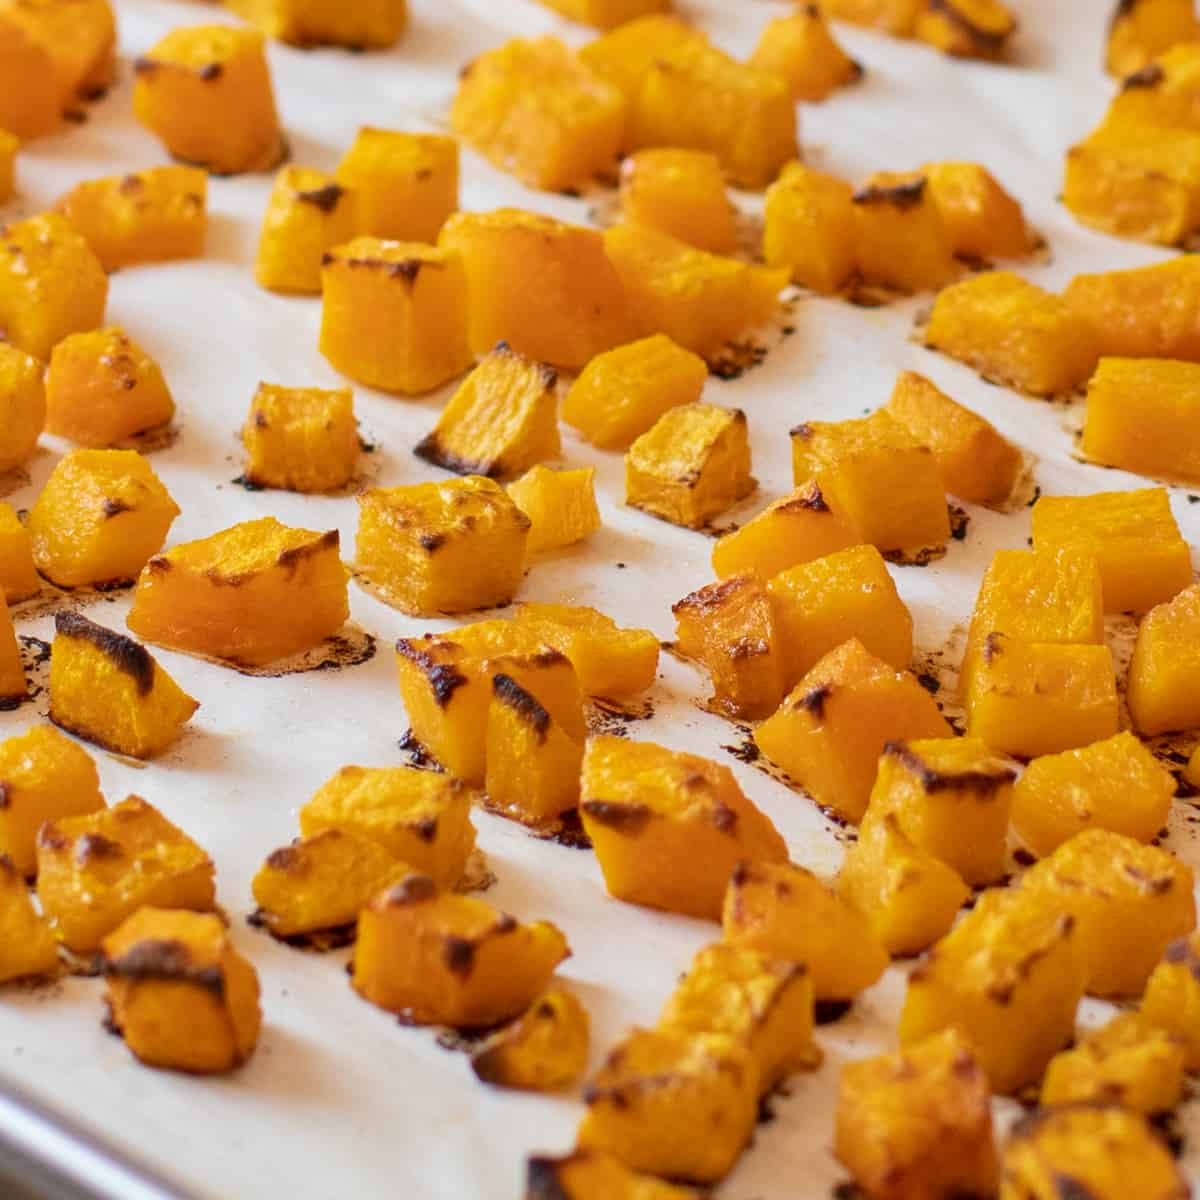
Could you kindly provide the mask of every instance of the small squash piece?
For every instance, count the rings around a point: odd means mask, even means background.
[[[951,238],[925,173],[880,172],[872,175],[853,195],[857,264],[864,281],[907,293],[935,290],[951,281],[958,273]]]
[[[1139,1011],[1143,1019],[1181,1040],[1186,1052],[1186,1069],[1190,1072],[1200,1071],[1200,934],[1193,933],[1168,945],[1162,960],[1156,965],[1147,983]]]
[[[11,504],[0,502],[0,593],[7,605],[12,605],[36,595],[41,590],[41,583],[34,566],[30,536]]]
[[[575,21],[601,29],[614,28],[646,15],[663,11],[669,7],[671,0],[538,0],[545,6]]]
[[[908,37],[913,34],[918,15],[922,10],[926,0],[821,0],[821,10],[829,17],[876,29],[900,37]]]
[[[573,1085],[586,1070],[590,1039],[590,1021],[586,1009],[574,994],[562,988],[551,988],[536,999],[525,1013],[472,1054],[471,1064],[476,1077],[486,1083],[505,1088],[542,1092],[559,1090]]]
[[[719,254],[732,254],[737,248],[736,210],[727,198],[720,160],[706,151],[670,148],[640,150],[623,162],[620,174],[621,219],[629,223],[655,229],[697,248]]]
[[[59,123],[62,110],[62,97],[52,58],[46,47],[31,37],[8,11],[0,11],[0,78],[5,79],[5,87],[0,98],[0,127],[24,141],[53,132]]]
[[[613,85],[632,103],[637,100],[644,79],[653,64],[677,47],[690,41],[704,40],[704,35],[681,17],[670,13],[651,13],[622,24],[584,45],[579,52],[579,57],[590,69]]]
[[[335,0],[225,0],[227,8],[259,26],[265,36],[304,48],[322,45],[343,46],[352,51],[389,48],[400,38],[408,23],[408,0],[361,0],[349,5]]]
[[[1033,239],[1027,227],[1021,206],[981,164],[967,162],[945,161],[928,164],[922,168],[932,198],[939,211],[954,253],[968,259],[1023,258],[1033,250]]]
[[[320,493],[344,488],[352,479],[362,448],[350,389],[289,388],[260,382],[240,435],[249,458],[243,475],[245,482],[261,487],[274,487],[302,493]]]
[[[6,854],[0,852],[0,984],[22,979],[50,976],[58,969],[57,944],[45,920],[37,911],[24,881],[24,875]]]
[[[595,467],[566,470],[553,470],[540,464],[532,467],[507,487],[508,494],[531,522],[526,548],[528,553],[558,549],[577,544],[602,527],[602,522],[595,495]]]
[[[29,696],[20,649],[9,609],[5,606],[0,614],[0,711],[18,707]]]
[[[1105,64],[1109,73],[1123,79],[1143,69],[1171,47],[1200,39],[1200,25],[1193,0],[1116,0],[1108,32]]]
[[[843,180],[800,163],[789,163],[766,192],[763,254],[768,267],[788,269],[792,282],[821,294],[834,294],[849,284],[857,269],[856,244],[856,210],[851,186]]]
[[[779,75],[785,79],[795,100],[810,102],[821,102],[838,88],[859,81],[864,69],[842,49],[831,33],[819,7],[815,3],[799,6],[794,13],[774,18],[767,24],[749,60],[751,66]]]
[[[595,1150],[576,1150],[563,1158],[533,1157],[528,1160],[525,1200],[702,1200],[701,1193],[689,1187],[672,1184],[632,1171],[613,1155]]]
[[[0,472],[8,472],[20,466],[33,455],[46,420],[46,405],[43,363],[13,346],[0,342]]]
[[[1001,0],[931,0],[918,15],[913,31],[916,39],[928,43],[943,53],[954,57],[995,60],[1003,58],[1009,43],[1019,27],[1016,18]]]
[[[1140,624],[1128,675],[1127,698],[1134,727],[1139,733],[1149,736],[1169,731],[1200,728],[1200,585],[1192,585],[1172,600],[1153,608]]]

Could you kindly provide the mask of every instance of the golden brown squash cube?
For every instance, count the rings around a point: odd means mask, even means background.
[[[15,135],[4,129],[0,129],[0,203],[6,203],[14,194],[16,183],[16,160],[20,145],[20,141]]]
[[[950,535],[949,513],[941,471],[931,449],[917,441],[887,410],[879,410],[868,417],[834,422],[815,421],[802,423],[791,431],[794,479],[798,484],[814,478],[836,511],[843,513],[859,534],[859,540],[885,551],[912,551],[946,544]]]
[[[802,5],[795,13],[771,19],[766,26],[749,61],[751,66],[779,75],[787,81],[794,100],[820,102],[838,88],[856,82],[862,77],[863,68],[843,50],[833,37],[817,4]]]
[[[406,1023],[447,1025],[456,1028],[486,1028],[524,1013],[546,988],[557,965],[571,954],[564,936],[554,925],[543,921],[524,926],[480,899],[437,891],[433,881],[423,875],[412,875],[382,892],[360,913],[352,976],[354,989],[373,1004],[400,1015]]]
[[[557,374],[553,368],[526,358],[500,342],[466,378],[444,408],[433,431],[418,443],[413,452],[435,465],[459,474],[511,479],[546,459],[556,458],[562,452],[557,420]]]
[[[592,444],[603,449],[625,449],[638,437],[647,432],[669,409],[699,401],[709,371],[702,358],[678,345],[665,335],[658,334],[597,355],[588,363],[570,387],[562,406],[561,419],[578,430]]]
[[[322,292],[322,268],[325,255],[336,247],[352,241],[361,231],[361,195],[337,183],[333,176],[308,167],[289,165],[282,168],[276,176],[264,217],[257,250],[255,273],[259,285],[271,291],[318,294]]]
[[[538,0],[544,5],[578,22],[602,29],[614,28],[641,17],[666,10],[670,5],[670,0]]]
[[[928,952],[910,978],[899,1026],[900,1044],[908,1048],[943,1030],[957,1028],[969,1041],[994,1091],[1007,1096],[1038,1080],[1051,1058],[1073,1041],[1076,1012],[1084,990],[1085,974],[1082,958],[1078,953],[1074,918],[1027,892],[994,889],[983,893],[973,910]]]
[[[138,1059],[150,1066],[198,1074],[225,1073],[243,1065],[253,1054],[261,1027],[260,988],[255,968],[235,949],[224,922],[216,915],[146,906],[104,939],[100,957],[101,969],[106,978],[110,1023]]]
[[[536,1000],[522,1017],[502,1031],[472,1055],[471,1064],[475,1075],[483,1082],[506,1088],[536,1091],[552,1091],[572,1086],[586,1070],[590,1038],[590,1020],[586,1010],[574,994],[561,988],[552,988]]]
[[[108,276],[85,240],[64,217],[56,213],[45,213],[0,228],[0,327],[8,343],[45,362],[56,344],[69,334],[98,327],[103,320],[108,292]]]
[[[722,918],[724,942],[736,947],[753,949],[775,958],[806,966],[817,1001],[849,1001],[877,981],[888,965],[888,955],[872,933],[865,918],[812,873],[796,865],[784,862],[743,861],[735,868],[724,899]]]
[[[1038,396],[1055,396],[1072,392],[1086,381],[1096,365],[1103,343],[1094,326],[1067,297],[1057,297],[1011,273],[993,270],[947,287],[938,296],[924,336],[925,344],[969,365],[986,378]]]
[[[61,113],[61,96],[52,58],[47,49],[27,33],[9,12],[0,12],[0,75],[5,81],[5,88],[0,97],[0,126],[24,141],[50,133],[58,126]]]
[[[28,692],[23,663],[10,612],[6,605],[0,617],[0,711],[18,707],[28,697]]]
[[[640,436],[626,453],[625,503],[664,520],[697,530],[753,492],[757,485],[750,473],[751,456],[745,412],[699,402],[669,409],[648,432]]]
[[[1193,933],[1168,945],[1163,959],[1154,969],[1146,986],[1139,1013],[1146,1021],[1180,1039],[1185,1046],[1187,1071],[1194,1072],[1200,1068],[1200,935]]]
[[[115,73],[116,23],[110,0],[6,0],[2,11],[5,18],[22,27],[29,37],[47,51],[51,60],[61,108],[66,112],[77,109],[79,100],[93,100],[99,98],[112,82]]]
[[[0,342],[0,472],[7,472],[22,465],[34,452],[46,418],[46,403],[43,379],[44,369],[41,362],[13,346]]]
[[[593,843],[610,895],[630,903],[715,920],[720,918],[726,887],[737,863],[745,858],[766,863],[786,862],[787,846],[769,819],[744,795],[730,769],[706,759],[645,742],[637,743],[611,735],[589,738],[583,761],[580,810],[585,831]]]
[[[851,186],[842,180],[799,163],[789,163],[766,192],[763,255],[768,266],[788,269],[792,282],[822,294],[837,293],[850,281],[857,270],[855,205]]]
[[[343,488],[352,480],[362,447],[350,389],[289,388],[260,382],[240,435],[249,458],[242,476],[246,482],[259,487],[273,487],[304,493],[319,493]]]
[[[1079,749],[1033,759],[1013,788],[1012,819],[1017,836],[1037,855],[1046,856],[1083,829],[1097,828],[1124,835],[1150,844],[1165,827],[1176,790],[1176,780],[1140,740],[1127,730]]]
[[[701,1193],[689,1187],[678,1186],[632,1171],[613,1155],[594,1150],[575,1149],[569,1156],[556,1159],[547,1157],[531,1157],[528,1161],[525,1200],[701,1200]]]
[[[207,172],[184,165],[172,165],[82,182],[62,197],[55,206],[82,235],[106,271],[134,264],[200,257],[203,253],[207,227]]]
[[[8,606],[36,595],[41,590],[41,582],[34,567],[30,535],[11,504],[0,502],[0,593]]]
[[[467,277],[462,259],[452,250],[417,244],[359,238],[324,255],[322,273],[323,303],[319,349],[335,368],[357,381],[391,393],[418,394],[434,389],[465,371],[472,363],[467,324]]]
[[[539,464],[531,468],[507,487],[508,494],[531,522],[526,548],[528,554],[571,546],[587,538],[601,527],[602,521],[596,500],[593,467],[568,470],[553,470]]]
[[[388,48],[394,44],[405,30],[408,20],[408,0],[360,0],[350,5],[337,0],[255,0],[226,0],[226,7],[258,25],[267,37],[305,48],[320,45],[343,46],[353,51]]]
[[[826,16],[877,29],[901,37],[907,37],[913,34],[917,18],[924,6],[926,0],[821,0],[820,6]]]
[[[112,807],[90,814],[44,823],[38,835],[38,892],[42,908],[58,940],[78,955],[97,949],[103,938],[139,909],[150,906],[206,912],[214,909],[214,865],[206,853],[186,834],[140,797],[132,796]]]
[[[1020,205],[999,183],[985,167],[975,163],[950,161],[928,164],[921,169],[940,214],[954,253],[969,259],[1024,258],[1033,248],[1033,242]]]
[[[262,32],[240,27],[213,25],[176,28],[135,61],[134,113],[140,123],[162,140],[169,154],[222,175],[261,171],[275,167],[285,152]]]
[[[1196,41],[1200,36],[1200,27],[1193,0],[1116,0],[1108,32],[1106,67],[1109,73],[1123,79],[1146,67],[1163,53],[1178,44]]]
[[[670,148],[641,150],[623,161],[620,174],[621,215],[624,221],[663,232],[689,245],[718,254],[732,254],[737,248],[736,210],[727,198],[720,160],[706,151]]]
[[[313,839],[329,830],[377,843],[395,859],[430,877],[439,888],[452,890],[462,881],[477,835],[470,816],[475,793],[462,782],[438,772],[424,771],[409,767],[369,768],[348,765],[333,775],[299,811],[300,829],[305,838]]]
[[[458,90],[451,107],[450,124],[456,134],[501,169],[510,171],[529,187],[546,191],[562,191],[587,185],[595,176],[610,173],[617,161],[625,133],[627,102],[619,90],[593,71],[563,41],[549,36],[536,39],[513,39],[479,56],[461,72]]]
[[[485,213],[457,213],[446,222],[437,244],[445,250],[460,252],[468,283],[466,304],[470,349],[476,355],[486,354],[501,341],[530,359],[572,369],[581,368],[597,355],[629,341],[633,331],[622,282],[605,253],[605,241],[597,230],[567,224],[542,215],[514,209],[501,209]]]
[[[1200,585],[1192,585],[1172,600],[1153,608],[1140,625],[1128,675],[1127,698],[1134,727],[1143,736],[1200,727],[1200,625]]]
[[[696,1183],[716,1183],[728,1173],[753,1135],[760,1089],[756,1061],[740,1041],[725,1034],[693,1033],[661,1029],[650,1031],[635,1028],[614,1048],[583,1094],[587,1110],[578,1132],[578,1146],[585,1151],[606,1150],[634,1169]]]
[[[951,238],[925,174],[882,172],[872,175],[853,195],[857,264],[864,281],[908,293],[937,290],[959,274]]]
[[[0,810],[0,851],[24,879],[34,876],[37,868],[36,835],[44,822],[91,814],[105,807],[95,763],[81,747],[49,725],[38,725],[23,734],[0,741],[0,792],[6,799]]]
[[[680,45],[690,41],[705,40],[703,33],[679,17],[669,13],[653,13],[629,21],[587,43],[579,52],[580,59],[598,75],[612,84],[632,103],[637,100],[644,78],[654,63]]]
[[[175,412],[175,405],[158,363],[117,326],[96,331],[72,334],[59,342],[52,353],[46,377],[46,431],[91,448],[102,449],[169,423]]]
[[[49,718],[60,727],[105,749],[140,759],[154,758],[173,743],[200,706],[198,702],[184,692],[140,643],[98,625],[72,611],[60,611],[55,618],[55,637],[51,652]]]
[[[1002,58],[1018,26],[1016,18],[1000,0],[931,0],[919,14],[913,32],[916,38],[951,56],[992,60]]]
[[[869,1200],[931,1200],[954,1196],[994,1196],[998,1180],[998,1163],[993,1141],[990,1086],[966,1038],[951,1028],[898,1051],[844,1064],[839,1076],[834,1153]]]
[[[356,547],[357,566],[367,578],[385,592],[388,602],[415,616],[465,612],[510,603],[522,579],[530,521],[497,483],[481,477],[470,476],[443,482],[370,489],[359,495],[360,516]]]
[[[342,627],[349,615],[345,568],[339,557],[339,531],[320,532],[286,527],[271,516],[243,523],[201,540],[177,545],[150,560],[139,578],[127,624],[138,635],[158,644],[243,665],[260,666],[312,648]]]
[[[24,873],[17,869],[7,855],[0,853],[0,984],[20,979],[52,975],[58,967],[57,944],[45,920],[36,910],[24,881]]]

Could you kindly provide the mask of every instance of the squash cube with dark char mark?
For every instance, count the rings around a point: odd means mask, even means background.
[[[853,195],[857,266],[864,281],[908,293],[934,290],[950,282],[958,272],[949,234],[925,174],[882,172],[873,175]]]
[[[701,1193],[689,1187],[669,1183],[632,1171],[613,1155],[601,1151],[577,1149],[563,1158],[533,1157],[528,1160],[524,1200],[702,1200]]]
[[[408,0],[362,0],[349,6],[340,0],[227,0],[226,7],[258,26],[267,37],[304,48],[322,45],[342,46],[353,51],[389,48],[400,38],[408,23]]]
[[[1135,730],[1144,735],[1153,735],[1172,730],[1188,730],[1200,727],[1200,588],[1194,584],[1178,594],[1175,598],[1152,609],[1140,624],[1128,675],[1127,698]]]
[[[58,126],[61,113],[61,101],[52,59],[47,49],[33,38],[6,12],[0,15],[0,72],[6,80],[4,94],[0,98],[0,126],[24,141],[50,133]]]
[[[786,845],[770,820],[745,796],[729,768],[703,758],[646,742],[632,742],[609,735],[589,738],[583,763],[580,808],[584,829],[594,845],[610,896],[627,902],[718,921],[726,887],[737,863],[745,858],[768,863],[787,861]]]
[[[517,1021],[500,1032],[472,1055],[471,1064],[475,1075],[482,1081],[499,1087],[542,1092],[564,1089],[575,1083],[586,1069],[590,1042],[590,1021],[587,1011],[574,993],[557,986],[541,994]]]
[[[353,966],[353,986],[365,999],[413,1024],[436,1024],[459,1028],[486,1028],[525,1013],[547,986],[557,965],[571,954],[564,936],[554,925],[541,921],[526,926],[476,898],[439,892],[427,876],[413,875],[378,894],[360,914]]]
[[[41,589],[41,582],[34,567],[31,538],[11,504],[0,502],[0,594],[7,605],[12,605],[36,595]]]
[[[243,665],[258,666],[310,649],[340,629],[349,615],[345,568],[339,556],[339,531],[320,532],[286,527],[270,516],[239,524],[202,540],[178,545],[150,560],[139,578],[127,624],[136,634],[158,644]]]
[[[0,472],[7,472],[22,465],[34,452],[46,421],[46,406],[43,363],[11,345],[0,342]]]
[[[11,614],[5,605],[0,616],[0,711],[16,707],[26,699],[28,692],[22,659]]]
[[[749,61],[756,68],[778,74],[786,80],[794,99],[809,102],[821,102],[838,88],[857,82],[863,75],[863,67],[846,53],[834,38],[817,3],[801,4],[794,13],[774,18],[767,24]]]
[[[994,60],[1002,58],[1018,26],[1016,18],[1000,0],[926,0],[925,6],[918,16],[913,33],[918,40],[926,42],[942,52],[955,57]]]
[[[147,906],[133,915],[103,941],[100,965],[106,978],[110,1023],[136,1057],[146,1065],[197,1074],[221,1074],[242,1066],[253,1054],[261,1028],[260,989],[254,966],[237,951],[222,920],[217,915]]]
[[[822,294],[835,294],[851,281],[857,269],[855,210],[852,186],[835,176],[815,170],[801,163],[789,163],[766,192],[763,256],[770,267],[788,269],[792,282]]]
[[[1140,1014],[1146,1021],[1180,1039],[1185,1046],[1187,1071],[1194,1072],[1200,1069],[1200,935],[1193,933],[1171,943],[1150,976],[1141,1001]]]
[[[1197,18],[1194,0],[1116,0],[1108,31],[1106,66],[1109,73],[1123,79],[1150,65],[1152,61],[1176,45],[1193,42],[1200,38],[1200,22]]]
[[[26,978],[41,977],[53,974],[59,965],[57,944],[46,921],[36,910],[24,880],[24,873],[17,868],[7,854],[0,852],[0,984]]]
[[[4,5],[3,17],[21,26],[30,38],[48,52],[52,67],[51,75],[59,95],[59,104],[65,115],[79,111],[79,100],[97,100],[111,84],[115,76],[117,31],[114,7],[109,0],[10,0]]]
[[[727,198],[720,160],[706,151],[674,148],[653,148],[639,151],[623,161],[620,174],[621,217],[625,222],[658,230],[694,247],[718,254],[732,254],[737,248],[736,210]]]
[[[602,521],[596,500],[594,467],[556,470],[539,464],[532,467],[507,487],[506,491],[532,523],[526,545],[529,554],[564,548],[579,543],[601,528]]]
[[[944,161],[927,164],[921,168],[934,202],[938,209],[955,255],[971,260],[1026,257],[1034,248],[1035,240],[1027,226],[1021,206],[983,165],[970,162]]]

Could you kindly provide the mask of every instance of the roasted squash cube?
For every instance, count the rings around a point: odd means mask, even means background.
[[[0,615],[0,711],[17,707],[27,698],[28,691],[20,649],[16,636],[11,614],[6,605]]]
[[[1185,1046],[1187,1071],[1194,1072],[1200,1068],[1200,935],[1194,933],[1168,945],[1163,959],[1153,970],[1142,998],[1140,1013],[1144,1020],[1180,1039]]]
[[[663,232],[689,245],[718,254],[732,254],[737,248],[736,210],[727,198],[720,160],[706,151],[669,148],[641,150],[623,162],[620,174],[621,215],[624,221]]]
[[[436,1024],[459,1028],[483,1028],[511,1019],[526,1011],[546,988],[557,965],[571,954],[564,936],[553,924],[541,921],[525,926],[480,899],[439,891],[426,875],[412,875],[382,892],[360,913],[353,967],[353,986],[365,999],[413,1024]]]
[[[877,29],[901,37],[907,37],[913,34],[918,16],[927,0],[821,0],[820,7],[826,16]]]
[[[102,939],[141,907],[156,906],[206,912],[214,909],[214,865],[202,848],[143,799],[133,795],[115,806],[89,814],[44,823],[38,834],[38,892],[42,908],[58,940],[78,955],[98,948]]]
[[[260,988],[255,968],[235,949],[223,920],[213,914],[145,907],[130,917],[104,939],[99,963],[106,978],[110,1022],[137,1058],[147,1065],[198,1074],[224,1073],[243,1065],[253,1054],[261,1027]]]
[[[795,101],[821,102],[838,88],[860,80],[864,69],[843,50],[833,37],[817,4],[807,4],[791,14],[772,19],[765,28],[749,61],[753,67],[779,75],[786,80]]]
[[[20,145],[19,139],[7,130],[0,128],[0,203],[6,203],[14,194],[16,183],[16,160]]]
[[[556,1197],[562,1200],[701,1200],[701,1194],[690,1187],[678,1186],[632,1171],[614,1156],[600,1151],[575,1149],[569,1156],[561,1158],[533,1157],[528,1160],[525,1200],[544,1200],[548,1197]]]
[[[593,467],[568,470],[553,470],[539,464],[534,466],[507,487],[508,494],[531,522],[526,548],[528,553],[564,548],[584,540],[601,527],[602,522],[596,500]]]
[[[289,388],[260,382],[240,436],[249,456],[243,478],[254,486],[279,488],[304,493],[319,493],[343,488],[351,481],[362,448],[353,407],[353,396],[350,389]]]
[[[41,362],[13,346],[0,342],[0,472],[7,472],[23,464],[34,452],[46,419],[46,402],[43,378],[44,370]]]
[[[47,49],[28,34],[9,12],[0,12],[0,75],[5,81],[5,87],[0,99],[0,127],[25,140],[48,134],[58,126],[61,112],[61,96],[52,58]]]
[[[766,192],[763,250],[765,261],[771,267],[788,269],[792,282],[822,294],[838,293],[852,278],[857,268],[856,243],[856,213],[851,186],[843,180],[798,163],[789,163]]]
[[[844,1064],[840,1073],[836,1115],[835,1156],[850,1170],[855,1182],[871,1200],[897,1200],[974,1195],[995,1195],[999,1168],[993,1139],[989,1083],[968,1042],[957,1030],[949,1029],[892,1053]]]
[[[1200,40],[1200,27],[1193,0],[1117,0],[1109,28],[1106,55],[1106,66],[1109,73],[1123,79],[1141,70],[1174,45]]]
[[[320,45],[343,46],[351,50],[382,49],[392,46],[405,30],[408,20],[408,0],[362,0],[350,5],[332,0],[226,0],[226,7],[258,25],[267,37],[305,48]]]
[[[916,38],[951,56],[992,60],[1002,58],[1017,27],[1017,19],[1000,0],[938,0],[927,4],[919,14],[913,32]]]
[[[652,13],[660,12],[669,7],[670,0],[538,0],[544,5],[578,22],[602,29],[618,27],[628,22]]]
[[[570,387],[562,406],[561,419],[578,430],[591,444],[604,449],[625,449],[638,437],[647,432],[669,409],[699,401],[709,371],[702,358],[679,346],[664,334],[657,334],[598,355],[590,361]]]
[[[732,946],[757,950],[771,957],[806,966],[817,1001],[849,1001],[877,981],[888,965],[888,955],[872,933],[866,919],[812,873],[796,865],[784,862],[742,861],[733,872],[724,900],[722,919],[724,940]]]
[[[931,195],[940,214],[954,253],[969,259],[1024,258],[1033,248],[1033,240],[1027,227],[1021,206],[1000,184],[987,169],[977,163],[948,161],[928,164],[922,168]]]
[[[631,104],[637,100],[644,78],[654,63],[685,42],[706,40],[700,31],[680,17],[669,13],[653,13],[622,24],[583,46],[579,52],[580,59],[594,72],[617,88]]]
[[[753,492],[757,485],[750,473],[751,456],[746,417],[742,411],[699,402],[668,409],[650,430],[637,439],[626,454],[625,503],[675,524],[698,529]]]
[[[140,576],[128,620],[129,627],[143,638],[165,646],[242,665],[259,666],[310,649],[341,628],[349,614],[345,568],[339,557],[339,531],[319,532],[286,527],[270,516],[237,525],[199,541],[181,544],[151,559]]]
[[[2,11],[5,18],[21,26],[29,37],[47,51],[51,60],[61,108],[67,112],[77,109],[79,99],[96,99],[111,83],[115,74],[116,20],[110,0],[6,0]]]
[[[360,516],[356,547],[357,565],[369,580],[384,590],[389,603],[417,616],[464,612],[510,603],[522,579],[530,521],[498,484],[486,479],[472,476],[440,482],[368,490],[359,496]]]
[[[595,736],[588,741],[583,762],[580,809],[584,828],[594,845],[610,896],[632,903],[713,920],[719,920],[726,888],[737,863],[745,858],[769,864],[787,861],[786,845],[769,819],[744,795],[729,768],[706,759],[645,742],[637,743],[613,736]]]
[[[737,1039],[727,1034],[634,1029],[614,1048],[583,1094],[588,1109],[578,1131],[578,1146],[585,1151],[606,1150],[632,1168],[665,1177],[699,1183],[716,1183],[728,1173],[753,1135],[760,1089],[756,1063],[750,1051]]]
[[[169,154],[219,174],[265,171],[275,166],[285,153],[263,35],[258,30],[222,25],[180,27],[170,32],[135,62],[134,114],[142,125],[162,140]]]
[[[907,293],[935,290],[950,282],[958,272],[952,240],[925,173],[878,172],[853,194],[857,267],[865,281]]]
[[[939,293],[924,335],[925,344],[969,365],[986,378],[1038,396],[1054,396],[1072,392],[1086,381],[1096,365],[1103,343],[1092,322],[1067,299],[1049,293],[1009,272],[991,271],[952,285]]]
[[[1156,607],[1145,617],[1139,628],[1128,676],[1127,698],[1135,730],[1145,735],[1200,727],[1200,585],[1192,585],[1172,600]]]
[[[37,594],[42,586],[34,567],[31,540],[27,530],[10,504],[0,502],[0,594],[9,606]]]
[[[18,869],[7,855],[0,853],[0,983],[32,977],[46,976],[55,972],[58,966],[57,944],[45,920],[36,910],[24,881],[24,873]]]
[[[590,1021],[586,1009],[574,994],[561,988],[552,988],[536,999],[523,1016],[503,1030],[471,1056],[472,1070],[481,1081],[501,1087],[535,1091],[551,1091],[568,1087],[576,1082],[586,1069],[590,1042]]]

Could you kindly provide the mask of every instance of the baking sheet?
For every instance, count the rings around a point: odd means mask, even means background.
[[[452,623],[408,619],[351,586],[353,619],[378,638],[378,655],[354,669],[258,680],[164,650],[157,656],[203,706],[184,739],[145,769],[97,752],[106,796],[144,795],[210,850],[236,941],[262,975],[265,1024],[259,1051],[244,1071],[208,1081],[144,1069],[101,1026],[101,984],[73,977],[48,988],[0,992],[0,1077],[198,1197],[516,1197],[528,1152],[566,1152],[582,1109],[576,1095],[548,1098],[492,1091],[475,1082],[465,1055],[441,1048],[433,1032],[407,1029],[351,992],[342,969],[347,953],[318,956],[287,949],[245,925],[251,876],[266,854],[295,835],[298,806],[342,764],[397,764],[406,721],[395,685],[391,641]],[[1112,87],[1099,68],[1107,6],[1088,0],[1017,0],[1023,28],[1016,65],[967,64],[848,27],[838,33],[868,70],[864,83],[802,113],[808,161],[851,178],[955,156],[983,161],[1016,193],[1051,246],[1049,258],[1026,271],[1039,282],[1059,288],[1076,272],[1144,264],[1164,255],[1080,230],[1057,202],[1064,149],[1098,119]],[[113,276],[109,314],[160,360],[180,407],[180,437],[151,460],[183,509],[170,538],[182,542],[265,513],[308,528],[339,528],[349,558],[356,525],[355,500],[243,491],[237,431],[258,381],[331,387],[342,382],[316,351],[320,302],[264,294],[250,273],[269,177],[212,180],[210,248],[204,261],[130,269]],[[1070,428],[1079,412],[1000,390],[909,340],[923,298],[871,310],[805,297],[790,318],[795,332],[738,381],[708,383],[706,399],[746,409],[760,491],[745,514],[790,488],[789,428],[803,419],[859,416],[886,401],[897,371],[913,367],[989,418],[1035,457],[1035,482],[1047,493],[1138,487],[1139,478],[1075,462]],[[364,55],[270,47],[279,100],[296,162],[332,169],[360,124],[435,129],[443,122],[459,67],[509,35],[559,31],[580,42],[584,35],[528,0],[414,0],[412,30],[392,53]],[[593,1065],[632,1022],[650,1023],[694,951],[718,934],[715,925],[624,906],[608,899],[593,855],[533,840],[516,826],[479,813],[479,841],[498,880],[487,898],[523,919],[551,918],[565,930],[575,953],[562,969],[593,1015]],[[550,557],[531,568],[520,598],[595,605],[619,620],[673,636],[669,604],[710,579],[710,540],[621,507],[622,458],[587,448],[564,427],[566,462],[595,465],[605,527],[586,548]],[[843,1176],[831,1156],[833,1098],[840,1063],[891,1046],[907,965],[897,965],[840,1024],[820,1031],[827,1062],[818,1074],[796,1077],[719,1195],[734,1200],[818,1200]],[[162,151],[130,115],[130,61],[172,27],[214,19],[211,6],[162,0],[120,0],[121,84],[76,127],[30,146],[20,157],[20,193],[0,214],[5,219],[40,210],[79,179],[164,162]],[[843,847],[814,805],[730,754],[745,735],[700,707],[708,687],[692,669],[664,656],[649,719],[629,726],[630,734],[723,760],[785,835],[795,860],[818,871],[835,871]],[[1028,511],[1004,516],[971,507],[968,535],[928,569],[894,569],[915,621],[921,667],[954,665],[980,574],[994,550],[1027,544]],[[404,401],[356,388],[362,433],[379,448],[364,462],[368,477],[388,485],[435,477],[410,449],[431,426],[448,392]],[[477,209],[512,203],[582,221],[603,198],[535,195],[465,152],[463,207]],[[791,6],[771,0],[679,4],[729,51],[748,52],[765,22]],[[11,501],[27,508],[65,447],[49,437]],[[17,733],[42,718],[46,697],[0,718],[0,737]],[[129,599],[116,593],[89,607],[92,618],[120,629]],[[1186,804],[1177,804],[1170,845],[1195,863]],[[1200,538],[1200,509],[1178,490],[1173,505],[1190,542]],[[51,622],[47,614],[17,621],[19,634],[49,639]],[[751,214],[761,198],[739,197]]]

